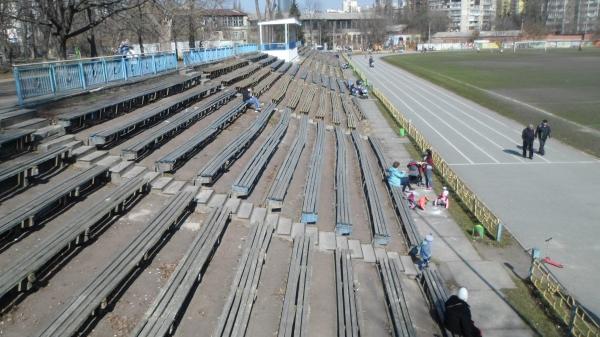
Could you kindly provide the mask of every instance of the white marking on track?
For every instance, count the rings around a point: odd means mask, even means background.
[[[474,162],[459,150],[451,143],[436,129],[428,122],[413,109],[409,105],[404,102],[405,101],[393,92],[389,92],[400,101],[408,108],[413,111],[414,115],[420,119],[429,126],[444,139],[454,148],[465,157],[470,163]],[[436,116],[440,121],[473,146],[494,161],[499,162],[480,147],[465,136],[448,123]],[[428,108],[416,100],[409,97],[412,100],[418,105],[435,116],[435,113]],[[394,86],[393,82],[390,81],[381,76],[381,81],[385,81],[391,84],[392,88]],[[386,88],[382,89],[387,91],[390,89]]]

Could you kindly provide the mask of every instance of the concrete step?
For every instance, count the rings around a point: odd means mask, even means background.
[[[291,235],[292,223],[291,219],[283,217],[280,217],[279,220],[276,234],[287,236]]]
[[[238,210],[241,203],[241,199],[237,198],[228,198],[226,202],[224,207],[228,208],[231,212],[231,214],[236,214]]]
[[[135,162],[131,161],[121,161],[121,162],[114,166],[110,169],[111,176],[111,180],[116,183],[118,183],[122,181],[122,176],[128,171],[135,165]]]
[[[80,140],[74,140],[70,142],[69,142],[63,145],[66,147],[70,150],[70,155],[72,155],[72,151],[82,146],[83,146],[83,142]]]
[[[363,254],[360,242],[359,240],[348,240],[348,244],[352,260],[353,259],[361,259],[363,258]]]
[[[146,167],[142,166],[134,166],[134,167],[127,171],[122,177],[123,180],[127,180],[132,179],[138,176],[138,175],[146,173],[147,169]]]
[[[376,262],[376,259],[375,252],[372,245],[370,244],[361,244],[363,259],[365,262],[374,263]]]
[[[207,204],[209,200],[214,192],[214,190],[210,189],[203,189],[196,195],[195,199],[198,204]]]
[[[253,208],[253,204],[249,202],[245,201],[242,201],[236,215],[236,218],[241,219],[249,219],[252,213]]]
[[[292,239],[296,238],[296,237],[304,235],[306,227],[306,224],[298,222],[299,223],[295,223],[292,225],[291,236]]]
[[[172,181],[168,186],[167,185],[163,191],[163,193],[171,195],[175,195],[176,194],[185,186],[186,182],[184,181]]]
[[[95,147],[94,146],[90,146],[85,145],[78,147],[71,152],[71,156],[77,158],[83,157],[95,151]]]
[[[342,249],[349,250],[349,246],[347,237],[345,236],[336,236],[336,242],[337,248]]]
[[[110,156],[110,155],[97,162],[97,165],[103,166],[111,168],[119,164],[122,160],[123,159],[119,156]]]
[[[161,173],[152,171],[153,172],[149,172],[145,173],[143,179],[147,181],[150,185],[151,184],[161,175],[159,174]]]
[[[0,128],[4,128],[12,125],[26,121],[30,119],[36,118],[36,111],[31,109],[10,108],[6,110],[3,110],[2,115],[0,118]]]
[[[37,141],[48,140],[57,138],[65,135],[67,133],[66,132],[63,126],[57,125],[50,125],[45,127],[44,127],[37,130],[33,133],[34,139]]]
[[[52,149],[59,147],[71,142],[75,141],[75,136],[73,135],[65,135],[48,141],[44,141],[37,146],[38,151],[43,152],[47,152]]]
[[[107,151],[94,151],[84,156],[79,158],[75,164],[76,167],[83,168],[88,168],[92,166],[101,160],[105,157],[109,155]]]
[[[418,274],[417,268],[412,259],[410,256],[400,256],[400,260],[402,265],[404,268],[404,272],[408,277],[415,280]]]
[[[319,248],[322,250],[335,250],[337,245],[336,238],[336,236],[334,232],[327,232],[319,231]]]
[[[173,177],[160,177],[152,182],[151,185],[153,191],[161,192],[173,179]]]
[[[44,118],[32,118],[9,126],[5,129],[39,129],[50,125],[51,123],[52,122],[48,119]]]
[[[267,213],[267,209],[265,208],[255,207],[250,218],[250,223],[257,223],[264,222]]]
[[[278,214],[268,214],[265,221],[267,225],[271,226],[274,229],[276,229],[278,224],[279,216]]]

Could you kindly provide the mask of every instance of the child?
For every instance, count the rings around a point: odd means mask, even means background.
[[[418,186],[421,185],[422,181],[421,171],[419,163],[413,160],[411,160],[407,165],[408,170],[409,182],[414,183],[416,183]]]
[[[425,207],[427,203],[430,199],[426,196],[422,196],[418,199],[417,203],[418,207],[422,210],[425,210]]]
[[[433,203],[434,203],[434,206],[444,206],[447,210],[449,206],[449,190],[448,192],[447,187],[444,186],[442,192]]]
[[[412,209],[414,209],[416,206],[415,199],[415,195],[413,191],[409,191],[407,195],[407,199],[409,204],[409,208]]]

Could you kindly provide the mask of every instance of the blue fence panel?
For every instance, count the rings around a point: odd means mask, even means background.
[[[71,91],[77,89],[83,89],[84,85],[79,62],[72,64],[59,64],[54,67],[55,76],[56,82],[56,92],[62,92]]]
[[[149,76],[170,70],[178,69],[178,62],[175,53],[160,53],[141,56],[94,58],[72,61],[64,61],[14,66],[14,74],[19,102],[22,106],[25,99],[48,95],[56,95],[76,91],[82,91],[108,83],[123,81],[133,78]],[[253,44],[246,44],[219,48],[200,48],[183,52],[183,59],[186,66],[212,62],[241,54],[257,51],[259,46]]]
[[[237,55],[257,51],[259,47],[255,44],[245,44],[243,45],[237,45],[232,47],[210,48],[199,48],[187,50],[182,53],[185,66],[199,65],[220,60]]]

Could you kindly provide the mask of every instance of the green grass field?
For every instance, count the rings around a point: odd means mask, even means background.
[[[581,51],[573,50],[529,51],[496,53],[484,52],[446,52],[389,56],[384,59],[388,62],[400,67],[524,124],[537,123],[542,119],[549,119],[556,137],[584,151],[600,156],[600,49],[589,49]],[[558,117],[550,117],[534,108],[542,109]],[[517,101],[510,101],[495,94],[507,97]]]

